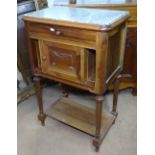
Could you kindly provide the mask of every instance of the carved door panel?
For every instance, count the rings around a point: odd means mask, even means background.
[[[42,72],[51,75],[56,76],[60,78],[72,80],[80,80],[83,78],[83,74],[85,74],[81,72],[85,72],[85,70],[81,65],[81,59],[84,60],[82,57],[83,57],[84,50],[83,48],[67,45],[45,41],[41,41],[39,42],[40,50],[41,62],[42,68]]]

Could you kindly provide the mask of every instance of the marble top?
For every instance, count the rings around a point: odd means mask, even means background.
[[[79,23],[82,24],[93,25],[97,25],[103,27],[103,28],[109,26],[114,23],[119,21],[119,20],[123,18],[127,18],[129,16],[129,12],[127,11],[108,10],[98,9],[77,8],[72,7],[53,6],[53,7],[48,8],[33,12],[26,14],[22,17],[25,19],[28,19],[29,17],[29,20],[38,19],[46,20],[50,20],[52,24],[53,19],[55,21],[62,21],[62,25],[64,21],[65,22],[69,22],[73,24]]]

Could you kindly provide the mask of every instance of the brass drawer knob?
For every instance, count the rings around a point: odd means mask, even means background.
[[[52,32],[55,32],[55,29],[51,27],[51,28],[48,29]]]
[[[58,37],[61,33],[61,31],[54,29],[56,28],[51,27],[51,28],[48,29],[52,32],[56,32],[55,33]]]

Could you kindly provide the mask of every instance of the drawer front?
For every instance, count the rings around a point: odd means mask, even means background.
[[[39,38],[45,39],[45,38],[50,40],[51,38],[58,39],[68,40],[75,41],[82,41],[91,42],[95,42],[96,38],[96,33],[93,31],[86,30],[74,28],[68,27],[64,27],[60,26],[52,25],[37,23],[30,22],[29,25],[29,30],[30,34],[33,34],[38,35]]]
[[[41,41],[39,42],[40,50],[41,64],[42,72],[48,74],[48,75],[52,75],[63,79],[66,79],[74,81],[74,80],[79,81],[84,80],[85,77],[83,76],[85,71],[85,68],[81,66],[83,58],[84,49],[79,47],[70,46],[57,43],[54,43],[46,41]]]

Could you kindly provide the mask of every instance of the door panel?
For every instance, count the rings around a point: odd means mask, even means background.
[[[62,78],[73,80],[81,80],[81,73],[82,75],[81,66],[81,58],[83,54],[84,50],[83,48],[67,45],[56,43],[45,41],[40,41],[40,52],[41,58],[42,72],[43,72],[50,75],[58,76]],[[83,72],[85,71],[82,68]]]

